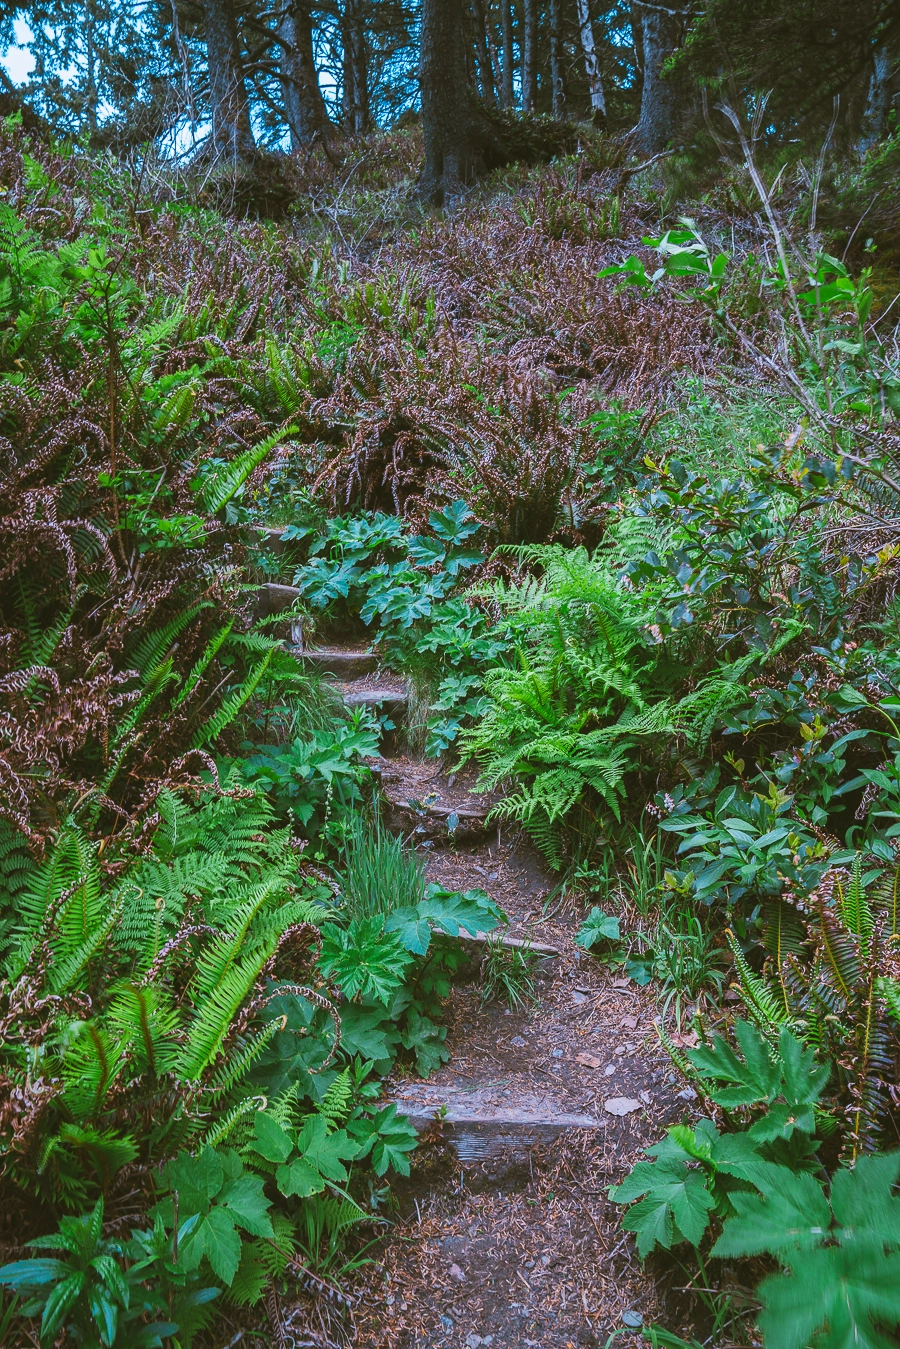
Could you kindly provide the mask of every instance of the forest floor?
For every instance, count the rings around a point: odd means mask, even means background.
[[[402,1110],[435,1115],[417,1150],[410,1179],[395,1186],[398,1208],[392,1228],[359,1278],[355,1343],[373,1349],[516,1348],[564,1349],[603,1344],[617,1330],[623,1344],[644,1342],[631,1325],[659,1322],[682,1333],[693,1329],[678,1290],[682,1271],[641,1266],[608,1193],[666,1126],[690,1115],[694,1094],[676,1074],[654,1031],[654,997],[573,944],[579,921],[571,904],[551,898],[552,881],[534,848],[521,836],[497,839],[496,833],[472,848],[427,847],[428,879],[457,890],[485,888],[510,916],[509,936],[558,950],[537,959],[534,1005],[513,1011],[496,1001],[483,1006],[477,956],[455,984],[444,1010],[450,1061],[426,1082],[396,1074],[385,1085]],[[524,1148],[512,1129],[481,1149],[439,1118],[441,1107],[468,1100],[486,1115],[513,1118],[517,1111],[549,1121],[581,1116],[590,1126],[569,1128]],[[405,761],[411,796],[421,792],[426,766]],[[430,778],[433,795],[448,787],[436,774]]]

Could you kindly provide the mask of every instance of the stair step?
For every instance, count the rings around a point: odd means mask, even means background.
[[[439,1112],[445,1110],[440,1122],[445,1137],[454,1149],[461,1162],[475,1162],[503,1157],[508,1160],[520,1160],[535,1144],[550,1142],[567,1128],[598,1129],[605,1123],[592,1115],[562,1110],[555,1101],[526,1092],[510,1103],[498,1102],[488,1086],[469,1090],[451,1086],[442,1092],[434,1084],[409,1084],[394,1096],[398,1112],[406,1116],[419,1133],[434,1126]]]
[[[347,707],[365,706],[373,708],[379,706],[393,716],[404,716],[408,698],[406,691],[393,685],[376,685],[370,687],[356,688],[349,686],[342,690],[343,701]]]
[[[295,600],[303,594],[299,588],[278,583],[269,582],[260,586],[258,590],[258,607],[261,617],[279,613],[291,607]]]
[[[495,826],[488,826],[487,819],[492,803],[471,803],[431,801],[427,793],[422,799],[406,795],[404,787],[388,782],[382,786],[384,819],[388,827],[396,832],[412,835],[417,842],[448,843],[452,842],[469,844],[480,841],[497,831]]]
[[[526,949],[538,956],[560,956],[562,952],[558,948],[548,944],[514,937],[495,933],[489,934],[478,930],[474,935],[461,928],[458,935],[459,940],[482,944],[497,942],[505,949]]]
[[[336,647],[323,647],[310,649],[295,648],[294,653],[306,663],[315,667],[324,673],[330,674],[342,681],[349,681],[375,673],[378,667],[378,659],[375,654],[364,649],[351,649]]]

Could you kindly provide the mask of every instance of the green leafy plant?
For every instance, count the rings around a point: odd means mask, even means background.
[[[853,1153],[871,1148],[878,1140],[889,1110],[889,1089],[900,1008],[900,966],[896,950],[900,919],[898,911],[898,865],[865,873],[859,855],[850,868],[830,867],[811,894],[802,898],[790,893],[769,907],[763,929],[763,941],[768,954],[761,973],[753,973],[734,938],[732,946],[746,1007],[766,1033],[773,1036],[779,1026],[788,1026],[835,1065],[836,1098],[847,1121],[848,1145]]]
[[[492,1001],[504,1001],[511,1010],[524,1011],[536,1003],[535,983],[533,969],[534,955],[528,942],[521,946],[503,945],[502,938],[489,936],[481,964],[482,987],[480,997],[483,1006]]]
[[[390,834],[378,818],[371,822],[358,815],[350,824],[346,832],[340,869],[338,873],[342,911],[353,917],[363,917],[389,913],[396,909],[414,909],[424,901],[426,882],[423,862],[411,849],[404,847],[401,839]]]
[[[841,1169],[833,1176],[827,1197],[820,1180],[806,1173],[795,1174],[783,1167],[761,1169],[753,1178],[754,1191],[733,1195],[734,1215],[727,1220],[711,1254],[724,1257],[771,1254],[784,1271],[764,1279],[757,1290],[763,1308],[758,1320],[767,1345],[775,1349],[803,1349],[811,1343],[822,1349],[839,1349],[852,1344],[878,1346],[890,1344],[888,1333],[900,1323],[900,1202],[894,1192],[900,1168],[898,1154],[860,1156],[852,1169]]]
[[[745,1191],[769,1167],[814,1168],[815,1110],[830,1074],[830,1067],[816,1065],[813,1054],[785,1028],[775,1051],[749,1023],[738,1023],[737,1032],[741,1059],[720,1036],[710,1045],[687,1051],[685,1070],[713,1101],[729,1111],[756,1111],[758,1116],[744,1132],[721,1134],[711,1120],[700,1120],[693,1128],[680,1124],[669,1129],[666,1139],[647,1150],[656,1162],[639,1162],[622,1185],[612,1188],[610,1195],[618,1204],[638,1200],[623,1220],[623,1227],[636,1233],[639,1252],[644,1256],[658,1245],[667,1248],[685,1241],[698,1248],[714,1215],[722,1218],[735,1211],[735,1194]]]
[[[206,1145],[195,1155],[183,1152],[166,1164],[163,1172],[165,1186],[173,1198],[164,1200],[157,1210],[169,1227],[187,1218],[196,1218],[196,1224],[179,1238],[179,1258],[187,1270],[198,1269],[206,1259],[215,1277],[227,1286],[232,1284],[241,1259],[242,1232],[259,1237],[272,1237],[274,1233],[269,1213],[271,1202],[264,1194],[261,1178],[246,1172],[238,1154],[231,1149],[217,1150]]]
[[[575,938],[575,944],[585,950],[592,951],[597,946],[603,943],[617,943],[620,939],[620,925],[618,917],[604,913],[599,907],[594,906],[587,917],[581,925]]]
[[[40,1315],[40,1344],[51,1346],[63,1331],[85,1349],[162,1349],[165,1340],[178,1333],[187,1344],[204,1319],[203,1310],[220,1290],[200,1287],[188,1267],[173,1256],[178,1243],[167,1237],[158,1222],[153,1232],[134,1232],[130,1241],[121,1242],[102,1237],[103,1201],[98,1200],[92,1211],[77,1218],[63,1217],[56,1234],[31,1240],[30,1247],[54,1253],[21,1260],[0,1268],[0,1283],[25,1299],[14,1313],[26,1319]],[[183,1237],[188,1237],[192,1223],[184,1224]]]

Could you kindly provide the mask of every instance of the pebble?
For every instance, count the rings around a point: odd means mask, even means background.
[[[577,991],[571,994],[573,1003],[578,1004],[582,1004],[587,1001],[587,995]]]
[[[608,1064],[604,1070],[604,1076],[608,1077],[614,1074],[616,1070],[616,1065],[612,1064]]]
[[[454,1323],[451,1318],[443,1314],[440,1318],[441,1324],[444,1329],[451,1332],[454,1328]]]
[[[455,1263],[451,1264],[449,1272],[451,1277],[455,1280],[461,1282],[465,1281],[466,1277],[461,1268]]]
[[[679,1099],[689,1101],[697,1099],[697,1093],[689,1086],[676,1094]]]
[[[560,1048],[552,1050],[552,1057],[557,1059],[563,1057],[564,1051]]]
[[[643,1323],[643,1317],[640,1312],[633,1310],[627,1310],[622,1313],[622,1321],[624,1325],[630,1328],[639,1328]]]
[[[510,1041],[510,1045],[517,1048],[526,1047],[526,1041],[521,1035],[516,1035]]]

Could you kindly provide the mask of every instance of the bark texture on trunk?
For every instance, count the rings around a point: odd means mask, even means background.
[[[533,111],[536,97],[537,18],[537,0],[523,0],[522,88],[522,107],[527,111]]]
[[[560,4],[562,0],[550,0],[550,31],[549,38],[553,117],[563,121],[566,116],[566,98],[563,59]]]
[[[664,63],[681,41],[684,20],[681,15],[660,8],[636,3],[634,7],[641,15],[641,40],[643,67],[642,92],[640,117],[634,132],[634,144],[639,154],[654,155],[664,150],[676,135],[682,112],[682,82],[675,78],[663,78],[661,72]]]
[[[343,105],[347,128],[353,134],[364,134],[369,128],[370,123],[368,89],[367,48],[361,0],[346,0],[343,27],[343,70],[344,76]]]
[[[483,0],[472,0],[472,12],[481,97],[488,108],[496,106],[495,74],[492,59]]]
[[[256,149],[249,116],[249,104],[237,34],[237,27],[232,0],[203,0],[212,124],[212,144],[217,153],[233,160],[247,160],[253,157]]]
[[[284,107],[291,135],[291,145],[294,150],[307,146],[317,137],[327,138],[333,129],[324,102],[314,61],[311,9],[301,0],[288,0],[277,30],[281,42],[280,77]]]
[[[502,134],[475,102],[466,83],[466,54],[462,0],[423,0],[421,24],[420,76],[425,159],[418,191],[434,204],[442,204],[446,197],[487,170],[508,162],[509,151]]]
[[[886,45],[881,45],[875,50],[868,85],[866,101],[859,133],[855,148],[861,157],[883,136],[887,126],[887,120],[891,107],[896,61],[894,52]]]
[[[591,99],[591,111],[594,122],[601,126],[605,126],[607,114],[604,91],[589,9],[589,0],[577,0],[577,10],[580,36]]]
[[[500,102],[502,108],[511,108],[514,104],[513,69],[513,40],[511,0],[500,0],[500,6],[502,41],[502,77]]]

